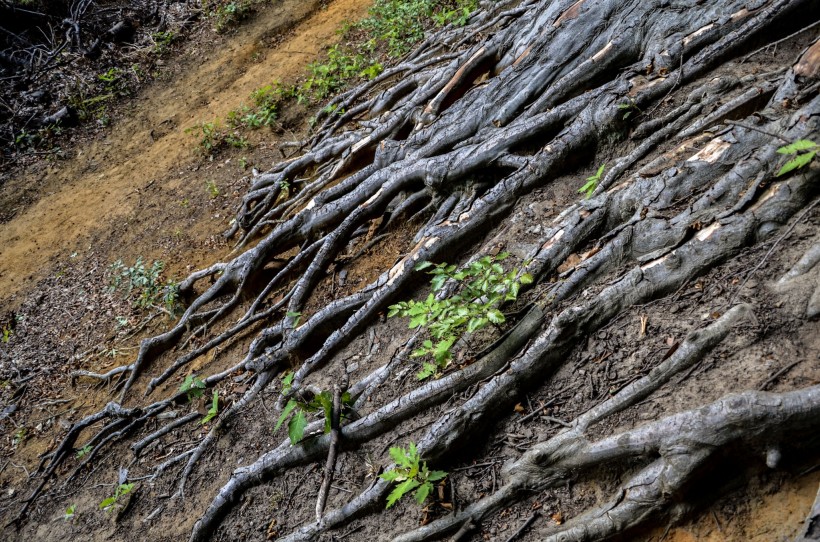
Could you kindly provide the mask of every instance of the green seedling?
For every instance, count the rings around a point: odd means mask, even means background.
[[[64,521],[69,521],[73,520],[74,516],[75,516],[76,504],[71,504],[65,511],[64,517]]]
[[[307,414],[320,411],[323,413],[325,422],[324,427],[324,433],[329,433],[331,429],[331,422],[333,398],[330,391],[325,390],[316,395],[310,401],[305,401],[294,398],[289,399],[282,412],[274,428],[275,433],[288,419],[288,434],[291,444],[295,445],[302,440],[307,423]],[[288,394],[291,389],[294,376],[294,372],[288,372],[283,379],[282,395]],[[346,392],[341,395],[341,399],[343,410],[342,415],[344,419],[344,412],[352,406],[352,396]]]
[[[214,389],[213,393],[212,404],[205,417],[201,421],[202,425],[206,424],[216,417],[218,413],[219,400],[218,391]]]
[[[603,173],[605,168],[606,164],[602,164],[598,169],[595,174],[591,176],[586,178],[586,183],[579,189],[579,193],[585,194],[587,199],[591,197],[595,191]]]
[[[107,512],[114,510],[119,502],[119,500],[130,493],[133,490],[135,483],[123,483],[117,487],[113,496],[105,499],[99,504],[99,508]]]
[[[443,471],[430,471],[426,463],[420,461],[420,455],[417,450],[415,443],[410,442],[407,449],[399,447],[391,447],[389,451],[391,457],[396,464],[394,468],[380,475],[381,479],[398,484],[388,496],[386,508],[390,508],[407,493],[415,490],[414,499],[421,505],[433,490],[433,482],[444,479],[448,474]]]
[[[76,451],[76,457],[78,460],[81,459],[90,453],[92,449],[92,447],[89,443]]]
[[[201,398],[204,394],[204,390],[206,386],[204,382],[195,375],[188,375],[181,386],[180,391],[186,393],[189,402],[195,399]]]

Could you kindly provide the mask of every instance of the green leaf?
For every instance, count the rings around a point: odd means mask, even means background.
[[[392,305],[388,307],[389,311],[387,315],[389,317],[394,317],[399,314],[400,310],[401,312],[401,307],[398,305]]]
[[[500,324],[504,322],[505,318],[503,314],[497,309],[493,309],[487,312],[487,319],[494,324]]]
[[[208,411],[205,417],[202,419],[201,424],[203,425],[211,421],[215,417],[217,416],[218,412],[218,391],[214,390],[213,394],[212,405]]]
[[[431,280],[431,284],[433,291],[438,291],[442,289],[445,283],[448,278],[447,275],[441,274],[436,276]]]
[[[525,285],[531,284],[534,280],[531,274],[527,273],[523,273],[519,278],[519,280],[520,284]]]
[[[288,426],[288,433],[290,441],[294,445],[301,441],[304,435],[304,430],[307,425],[307,420],[303,410],[298,410],[289,421]]]
[[[424,363],[421,371],[416,374],[418,380],[424,380],[438,373],[438,368],[435,364],[429,363]]]
[[[429,494],[433,489],[433,485],[429,482],[425,482],[419,486],[415,493],[414,497],[418,504],[422,504],[427,498]]]
[[[404,448],[400,447],[391,447],[389,450],[389,454],[395,463],[402,466],[409,467],[409,461]]]
[[[99,504],[99,508],[104,510],[109,508],[110,507],[117,501],[117,497],[110,497],[105,499]]]
[[[801,154],[786,163],[779,171],[776,176],[780,176],[791,171],[802,167],[810,163],[816,154],[816,151],[813,151]]]
[[[434,265],[433,264],[433,263],[428,261],[424,261],[424,262],[419,263],[413,268],[417,271],[420,271],[428,268]]]
[[[777,149],[777,152],[781,154],[795,154],[801,151],[812,150],[819,146],[818,144],[810,140],[797,140],[795,142]]]
[[[134,483],[125,483],[127,484],[122,484],[118,487],[118,491],[117,492],[120,496],[124,496],[131,492],[135,485]]]
[[[419,315],[415,316],[410,320],[409,324],[409,328],[412,329],[423,326],[427,323],[427,317],[423,313]]]
[[[292,383],[295,376],[295,374],[293,371],[289,371],[283,376],[282,387],[282,393],[287,393],[290,389],[292,387]]]
[[[436,481],[440,480],[444,478],[448,475],[448,473],[444,471],[431,471],[427,478],[428,481]]]
[[[387,508],[389,508],[395,504],[403,495],[419,486],[421,483],[414,479],[408,479],[395,487],[393,491],[388,495],[387,504]]]
[[[274,429],[274,433],[278,430],[287,418],[288,416],[298,405],[297,401],[293,399],[290,399],[284,408],[279,418],[278,419]]]
[[[379,475],[379,478],[391,482],[399,480],[400,481],[406,478],[400,474],[397,470],[393,469],[385,472]]]

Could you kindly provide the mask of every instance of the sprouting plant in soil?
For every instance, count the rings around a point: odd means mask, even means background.
[[[444,471],[430,471],[426,462],[422,462],[415,443],[410,442],[408,448],[396,447],[390,447],[389,454],[396,464],[394,468],[380,475],[381,479],[398,484],[387,497],[387,508],[391,507],[406,494],[414,490],[414,498],[421,505],[433,490],[433,482],[443,480],[448,474]]]
[[[416,270],[430,269],[432,291],[424,301],[403,301],[389,307],[388,317],[410,317],[409,328],[426,328],[432,339],[423,340],[422,347],[412,352],[411,357],[418,358],[432,355],[433,361],[425,361],[417,377],[421,380],[438,374],[448,366],[452,358],[452,347],[459,338],[466,333],[473,333],[491,324],[498,325],[503,324],[507,318],[498,308],[502,302],[516,300],[521,286],[532,283],[533,277],[516,269],[506,271],[500,263],[508,257],[509,253],[501,253],[495,256],[485,256],[458,270],[454,264],[424,262],[416,266]],[[436,292],[442,292],[448,280],[457,281],[457,287],[452,294],[439,298]]]
[[[291,443],[295,445],[302,440],[307,423],[307,413],[322,412],[324,416],[324,433],[329,433],[331,429],[331,421],[333,406],[333,397],[330,391],[325,390],[308,398],[291,397],[286,404],[274,428],[274,432],[278,430],[287,419],[288,435]],[[282,395],[286,395],[290,392],[294,376],[294,372],[288,372],[283,379]],[[353,400],[350,393],[346,392],[341,395],[342,411],[342,418],[345,418],[344,413],[352,406]]]

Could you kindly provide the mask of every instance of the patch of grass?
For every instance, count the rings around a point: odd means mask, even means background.
[[[208,16],[214,20],[215,30],[220,33],[224,32],[247,18],[256,11],[256,6],[266,0],[217,0],[212,2],[207,3],[205,7]]]

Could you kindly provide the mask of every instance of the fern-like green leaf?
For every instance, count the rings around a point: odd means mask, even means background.
[[[816,155],[816,151],[812,151],[806,153],[800,154],[795,157],[784,164],[782,168],[778,171],[777,176],[783,175],[789,172],[803,167],[811,162]]]
[[[415,493],[414,497],[418,504],[422,504],[427,498],[429,494],[433,489],[433,485],[429,482],[425,482],[419,486]]]
[[[818,147],[818,144],[810,140],[797,140],[795,142],[777,149],[777,153],[790,155],[791,154],[795,154],[801,151],[812,150]]]
[[[420,482],[414,479],[409,479],[396,486],[394,489],[388,496],[387,503],[387,508],[389,508],[395,504],[402,496],[411,491],[420,485]]]

